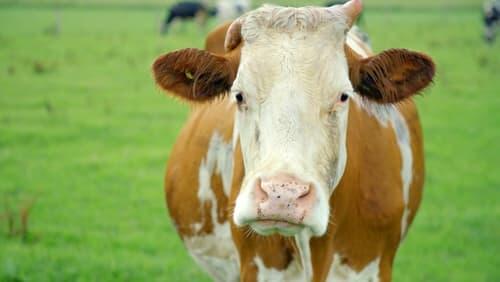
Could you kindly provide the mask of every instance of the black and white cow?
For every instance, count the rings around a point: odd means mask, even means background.
[[[183,1],[175,4],[168,9],[165,19],[162,24],[161,29],[161,34],[166,34],[170,26],[174,21],[179,20],[189,20],[193,19],[197,21],[201,26],[204,26],[208,17],[216,15],[216,9],[211,9],[202,3],[195,1]]]
[[[496,35],[496,29],[499,24],[500,20],[500,0],[496,0],[494,1],[489,1],[485,2],[484,7],[483,16],[485,31],[484,35],[485,39],[488,43],[493,43],[495,39]]]

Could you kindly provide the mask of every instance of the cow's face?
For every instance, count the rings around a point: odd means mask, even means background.
[[[346,135],[349,100],[357,94],[380,103],[394,103],[416,93],[429,83],[434,73],[432,61],[424,55],[404,50],[391,50],[361,61],[345,44],[345,34],[361,9],[360,0],[353,0],[344,5],[327,8],[298,8],[265,7],[248,14],[233,23],[226,37],[226,48],[230,51],[224,56],[217,56],[204,51],[189,49],[174,52],[160,58],[155,62],[154,71],[159,85],[189,100],[202,101],[209,100],[225,92],[237,106],[236,125],[245,165],[245,176],[237,197],[233,217],[234,223],[239,226],[248,225],[259,234],[265,235],[277,232],[286,235],[293,235],[306,228],[317,236],[326,233],[330,213],[329,200],[342,175],[346,160]]]
[[[342,173],[343,166],[339,159],[345,160],[345,145],[349,99],[353,94],[353,87],[349,79],[349,70],[344,50],[345,34],[349,27],[347,16],[338,9],[323,10],[324,14],[319,14],[317,9],[263,8],[241,20],[241,36],[243,43],[239,68],[230,92],[231,97],[238,106],[236,122],[245,166],[245,177],[234,209],[234,222],[238,225],[249,225],[261,235],[277,231],[290,236],[306,225],[316,234],[325,233],[329,215],[329,197]],[[332,17],[327,21],[321,22],[321,17]]]

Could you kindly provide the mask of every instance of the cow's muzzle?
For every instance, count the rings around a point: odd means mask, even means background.
[[[279,231],[285,229],[290,229],[290,231],[302,228],[304,219],[310,212],[315,199],[315,191],[313,186],[309,183],[302,181],[295,177],[285,174],[282,174],[267,178],[262,178],[257,180],[254,187],[255,197],[255,202],[257,209],[257,219],[250,225],[260,233],[274,233],[273,230]]]

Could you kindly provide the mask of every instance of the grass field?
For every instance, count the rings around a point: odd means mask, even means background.
[[[33,5],[78,6],[86,6],[90,5],[103,6],[115,5],[136,7],[139,6],[160,6],[160,7],[178,2],[178,0],[0,0],[0,4],[15,5]],[[395,6],[400,7],[464,7],[481,6],[483,1],[481,0],[428,0],[412,1],[390,0],[363,0],[364,4],[368,7]],[[331,1],[325,0],[275,0],[271,1],[261,0],[251,0],[252,6],[258,6],[264,3],[271,3],[283,5],[299,6],[308,5],[321,5]],[[199,0],[210,5],[215,5],[218,0]]]
[[[0,193],[0,281],[209,281],[187,254],[169,222],[164,205],[162,186],[164,167],[171,147],[187,113],[187,108],[163,95],[153,84],[149,65],[158,54],[177,48],[202,46],[204,33],[191,24],[173,27],[177,35],[160,38],[156,32],[164,9],[101,9],[67,8],[61,10],[62,25],[60,36],[54,36],[51,31],[54,20],[53,9],[14,5],[0,8]],[[394,47],[404,47],[427,52],[436,60],[438,71],[434,86],[421,97],[417,98],[423,123],[426,142],[427,178],[423,205],[396,259],[393,281],[500,281],[500,175],[498,168],[500,145],[500,42],[487,47],[481,39],[481,20],[477,9],[450,11],[438,9],[415,12],[368,9],[365,18],[376,51]],[[28,236],[7,236],[6,211],[19,209],[34,199],[34,204],[30,212]]]

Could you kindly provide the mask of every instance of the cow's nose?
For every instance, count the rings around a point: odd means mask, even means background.
[[[310,184],[301,181],[295,178],[288,175],[279,175],[271,178],[265,179],[261,179],[260,184],[257,188],[261,190],[265,199],[274,199],[282,201],[295,201],[300,198],[306,196],[309,192],[310,188]]]
[[[300,224],[308,212],[311,208],[314,197],[313,189],[311,188],[311,184],[300,180],[295,177],[285,174],[281,174],[268,178],[263,178],[258,181],[255,188],[256,202],[258,214],[258,220],[269,220],[284,221],[296,224]]]

